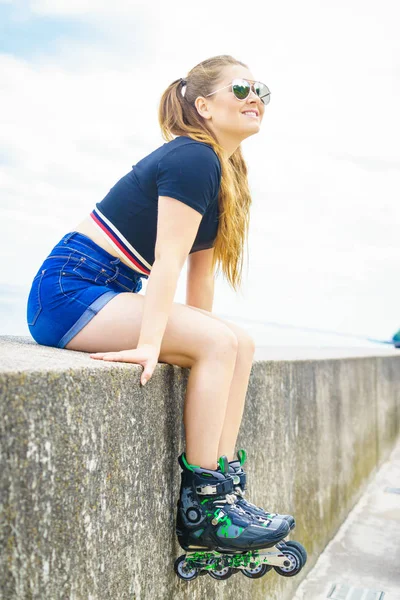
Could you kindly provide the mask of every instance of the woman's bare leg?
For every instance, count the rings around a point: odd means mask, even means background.
[[[218,449],[225,418],[227,403],[235,368],[238,345],[238,339],[232,330],[222,322],[183,304],[173,303],[160,349],[159,361],[184,367],[191,369],[186,394],[184,410],[184,419],[186,443],[186,457],[189,462],[206,468],[215,469],[219,458]],[[90,352],[115,351],[137,347],[140,331],[144,301],[143,294],[121,293],[108,302],[100,311],[67,345],[68,349]]]
[[[218,448],[218,456],[225,455],[232,461],[235,457],[235,446],[242,419],[250,375],[252,367],[255,348],[254,340],[247,332],[237,325],[225,320],[221,319],[208,311],[194,307],[189,307],[219,321],[229,327],[235,334],[238,340],[238,348],[233,376],[230,387],[225,417]]]

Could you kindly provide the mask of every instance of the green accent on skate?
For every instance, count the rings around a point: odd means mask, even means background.
[[[229,516],[225,514],[221,517],[218,516],[221,514],[221,509],[217,509],[214,513],[214,518],[217,518],[219,523],[221,524],[216,533],[221,537],[230,538],[235,538],[239,537],[242,532],[244,528],[239,526],[233,525],[231,520]]]
[[[242,466],[247,459],[247,454],[245,450],[243,449],[239,449],[237,453],[237,456],[240,462],[241,466]]]
[[[244,528],[242,527],[233,525],[230,519],[226,516],[225,518],[221,519],[221,521],[225,521],[227,522],[220,526],[216,533],[221,537],[230,538],[236,538],[240,536]]]
[[[203,504],[209,501],[208,500],[207,498],[202,500],[201,499],[200,503]]]
[[[214,551],[206,552],[208,551],[199,551],[197,552],[191,552],[186,555],[186,564],[189,569],[194,567],[199,568],[206,571],[213,570],[218,562],[217,562],[222,555]]]
[[[221,456],[218,460],[218,464],[221,471],[224,475],[229,472],[229,464],[227,460],[226,456]]]
[[[184,452],[182,455],[182,460],[187,468],[192,471],[194,471],[195,470],[191,467],[201,468],[200,467],[196,465],[192,465],[187,462],[186,457]]]
[[[242,553],[225,555],[216,551],[189,551],[186,555],[186,562],[188,569],[195,567],[205,571],[216,570],[220,570],[226,567],[231,568],[238,568],[243,567],[247,568],[251,565],[256,567],[264,563],[268,564],[270,561],[265,558],[262,561],[258,555],[258,551],[252,551],[242,554]]]
[[[256,555],[250,552],[243,555],[232,556],[232,562],[231,566],[234,567],[238,568],[242,566],[248,567],[250,564],[254,564],[258,567],[263,562],[258,559],[257,559]]]

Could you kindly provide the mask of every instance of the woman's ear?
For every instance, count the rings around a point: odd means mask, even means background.
[[[206,119],[210,119],[212,117],[211,116],[206,99],[202,96],[198,96],[195,101],[195,105],[196,109],[200,116]]]

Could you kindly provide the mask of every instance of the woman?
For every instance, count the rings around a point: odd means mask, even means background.
[[[177,79],[163,93],[159,108],[159,123],[166,143],[144,158],[119,180],[88,217],[58,243],[39,270],[34,280],[28,303],[28,321],[31,334],[38,343],[72,350],[89,352],[92,359],[142,364],[141,384],[145,385],[152,375],[158,361],[190,368],[184,412],[186,451],[178,458],[182,469],[182,482],[177,522],[177,531],[182,547],[214,547],[229,549],[260,548],[279,542],[295,524],[292,516],[266,513],[243,499],[245,451],[235,456],[235,445],[241,421],[254,351],[253,339],[241,328],[212,314],[215,266],[218,262],[235,291],[241,280],[242,252],[249,221],[250,198],[246,167],[240,147],[242,140],[259,132],[265,108],[270,96],[267,86],[257,81],[245,64],[225,55],[211,58],[195,66],[185,80]],[[188,258],[187,305],[173,302],[179,275]],[[141,289],[141,278],[149,278],[145,296],[136,293]],[[217,523],[227,519],[234,529],[225,530]]]

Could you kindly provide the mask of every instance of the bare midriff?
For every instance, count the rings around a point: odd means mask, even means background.
[[[113,256],[119,259],[131,269],[140,273],[123,255],[119,254],[107,240],[98,230],[89,215],[72,231],[76,231],[83,234],[89,238],[99,246]]]

